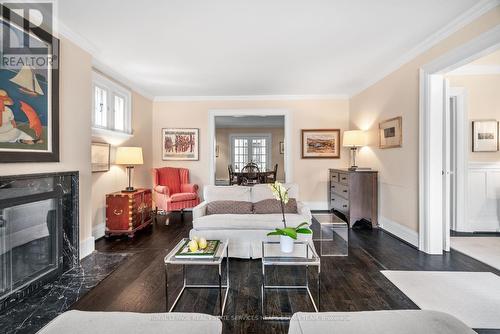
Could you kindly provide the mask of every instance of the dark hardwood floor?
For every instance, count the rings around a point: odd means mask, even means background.
[[[500,274],[497,270],[460,253],[453,251],[442,256],[426,255],[381,230],[355,231],[349,232],[349,255],[345,257],[322,257],[321,280],[321,311],[352,311],[398,309],[417,309],[416,305],[379,272],[381,270],[489,271]],[[138,233],[134,239],[99,239],[95,247],[102,252],[126,252],[134,254],[103,281],[71,307],[75,309],[97,311],[165,312],[165,277],[163,259],[168,252],[182,237],[186,237],[192,225],[190,213],[186,213],[182,223],[179,214],[173,217],[168,227],[160,222],[149,232]],[[261,260],[250,260],[230,259],[230,291],[223,320],[224,333],[287,333],[288,321],[260,321],[260,302]],[[201,289],[194,292],[189,290],[180,300],[176,311],[209,313],[216,314],[219,306],[216,289]],[[266,310],[273,313],[279,312],[314,311],[304,292],[284,292],[268,294]],[[274,280],[297,279],[302,276],[293,268],[284,268],[279,272],[272,272],[270,278]],[[190,273],[193,279],[209,279],[213,273],[209,269]],[[180,272],[175,272],[168,278],[174,280]]]

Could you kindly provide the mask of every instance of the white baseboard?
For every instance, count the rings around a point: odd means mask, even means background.
[[[81,241],[80,242],[80,259],[82,259],[91,254],[95,249],[95,240],[93,236]]]
[[[95,225],[92,230],[92,235],[94,238],[96,240],[104,236],[105,234],[105,223],[100,223],[102,224]]]
[[[311,210],[328,210],[328,202],[322,202],[324,201],[316,202],[310,202],[304,201],[303,203]]]
[[[418,248],[419,243],[418,241],[419,235],[418,237],[418,232],[411,229],[407,227],[383,217],[379,217],[379,227],[405,241]]]

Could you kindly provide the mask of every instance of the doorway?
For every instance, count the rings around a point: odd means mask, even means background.
[[[209,136],[208,140],[210,144],[210,184],[221,185],[230,185],[229,166],[234,171],[240,172],[245,165],[251,162],[256,164],[260,170],[270,172],[275,170],[276,179],[282,182],[292,182],[292,167],[290,161],[292,146],[290,139],[290,118],[288,110],[282,109],[239,109],[235,110],[210,110],[209,115]]]
[[[457,209],[462,210],[467,202],[463,197],[459,199],[458,194],[467,192],[458,190],[460,180],[457,176],[458,167],[462,165],[458,159],[459,148],[455,150],[455,156],[450,142],[454,136],[458,139],[459,133],[452,134],[448,129],[453,124],[450,109],[454,112],[459,108],[450,104],[459,101],[450,97],[446,81],[446,74],[495,51],[500,50],[500,26],[481,35],[458,48],[453,50],[421,68],[420,73],[420,103],[419,196],[419,249],[430,254],[441,254],[450,248],[450,229],[454,223],[459,226],[461,217],[467,217]],[[450,193],[452,189],[457,196],[453,198]]]

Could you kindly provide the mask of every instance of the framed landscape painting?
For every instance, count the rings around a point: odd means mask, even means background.
[[[9,37],[4,42],[0,51],[2,59],[0,68],[0,163],[23,162],[59,162],[59,75],[58,71],[59,59],[59,40],[46,31],[38,27],[34,28],[24,19],[2,5],[2,14],[0,18],[0,32],[3,32],[2,38]]]
[[[499,124],[497,120],[478,120],[472,122],[472,129],[473,133],[472,138],[472,152],[497,152],[499,149],[499,140],[498,136],[499,132]]]
[[[199,129],[185,128],[164,128],[162,131],[162,159],[167,161],[178,160],[186,160],[188,161],[199,160]]]
[[[400,147],[402,147],[402,117],[396,117],[384,121],[379,123],[379,147],[382,149]]]
[[[302,158],[305,159],[309,158],[312,159],[322,158],[329,159],[336,159],[340,158],[340,129],[302,129]]]

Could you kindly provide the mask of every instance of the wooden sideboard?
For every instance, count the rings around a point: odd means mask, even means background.
[[[132,238],[136,231],[143,229],[152,223],[152,194],[150,189],[138,189],[133,192],[117,192],[106,195],[106,229],[105,236],[125,234]]]
[[[351,228],[358,220],[365,219],[370,221],[373,227],[377,227],[378,223],[378,215],[377,211],[378,205],[378,172],[371,170],[363,170],[351,171],[347,169],[330,169],[329,172],[328,192],[329,196],[329,210],[340,213]]]

